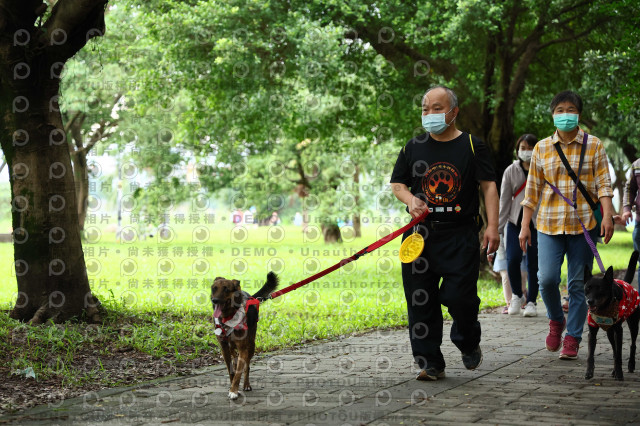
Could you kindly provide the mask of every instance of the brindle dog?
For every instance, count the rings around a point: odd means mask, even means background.
[[[594,371],[594,355],[596,344],[596,339],[599,328],[606,330],[607,336],[612,346],[614,357],[614,368],[611,375],[615,380],[623,380],[622,361],[622,346],[623,334],[622,323],[626,320],[631,336],[630,356],[628,363],[628,372],[634,372],[635,367],[636,339],[638,334],[640,318],[640,307],[633,308],[638,302],[638,293],[631,286],[627,286],[614,282],[613,275],[613,269],[609,267],[602,278],[592,276],[591,270],[586,266],[585,271],[585,294],[589,308],[589,324],[587,368],[584,379],[592,379]],[[633,279],[639,255],[635,250],[632,255],[623,282],[630,283]],[[624,305],[625,309],[621,310]]]
[[[251,304],[250,298],[265,298],[278,287],[278,276],[274,273],[269,271],[266,282],[260,290],[252,296],[241,290],[239,280],[228,280],[222,277],[216,277],[211,288],[211,299],[214,310],[214,320],[216,324],[216,334],[221,347],[222,354],[227,367],[231,383],[228,396],[233,400],[238,398],[239,383],[244,371],[244,378],[243,391],[252,391],[249,381],[250,362],[254,354],[255,348],[255,340],[258,318],[258,308]]]

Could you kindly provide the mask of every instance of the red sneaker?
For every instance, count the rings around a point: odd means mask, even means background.
[[[572,360],[577,359],[578,355],[579,343],[574,337],[567,334],[564,339],[562,352],[558,358],[563,359]]]
[[[564,331],[566,324],[566,319],[563,318],[563,321],[561,322],[550,320],[549,325],[550,331],[546,338],[546,347],[548,351],[555,352],[560,348],[562,340],[562,332]]]

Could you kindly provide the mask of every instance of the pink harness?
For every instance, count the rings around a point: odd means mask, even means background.
[[[599,327],[606,331],[608,328],[621,321],[625,321],[634,311],[640,303],[640,295],[637,290],[627,283],[621,280],[615,280],[615,282],[623,289],[623,298],[619,302],[616,317],[608,317],[597,315],[589,309],[588,322],[589,326],[595,327]]]

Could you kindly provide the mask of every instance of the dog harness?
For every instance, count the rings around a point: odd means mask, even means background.
[[[599,327],[606,331],[612,326],[619,322],[624,322],[634,311],[640,304],[640,295],[637,290],[627,283],[621,280],[613,280],[623,291],[623,296],[616,307],[614,304],[608,312],[603,312],[602,315],[598,315],[589,309],[588,324],[592,327]]]
[[[223,318],[214,316],[215,330],[215,334],[225,341],[227,340],[229,335],[235,330],[247,330],[248,326],[246,322],[246,314],[250,306],[255,306],[258,311],[259,309],[259,301],[251,296],[250,298],[244,299],[240,306],[233,315]]]

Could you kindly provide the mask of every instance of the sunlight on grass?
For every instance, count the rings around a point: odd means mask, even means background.
[[[396,224],[371,224],[363,228],[363,237],[339,244],[325,245],[321,238],[306,242],[299,228],[291,226],[279,227],[282,234],[276,243],[269,227],[243,228],[243,241],[234,241],[237,235],[230,225],[211,226],[209,240],[204,243],[193,243],[192,226],[176,227],[171,243],[158,243],[157,239],[127,244],[115,243],[113,234],[103,232],[99,242],[84,245],[85,256],[93,290],[112,312],[140,316],[151,322],[123,334],[122,345],[130,344],[145,352],[162,356],[189,341],[200,350],[211,350],[215,339],[202,340],[211,333],[210,318],[212,313],[209,297],[209,287],[216,276],[239,279],[246,291],[253,293],[263,284],[268,271],[273,270],[279,274],[282,287],[303,279],[345,258],[400,226]],[[400,242],[399,238],[378,250],[302,288],[263,304],[260,308],[260,321],[257,346],[260,351],[293,345],[310,340],[339,336],[362,330],[403,326],[407,325],[406,308],[397,253]],[[599,247],[604,263],[618,269],[625,268],[632,246],[631,233],[616,233],[611,244]],[[16,283],[11,271],[11,261],[0,264],[0,308],[9,309],[15,299]],[[481,309],[503,305],[501,285],[497,281],[480,279],[479,286]],[[13,248],[10,244],[1,244],[0,257],[11,260]],[[566,266],[563,270],[563,280],[566,276]]]

